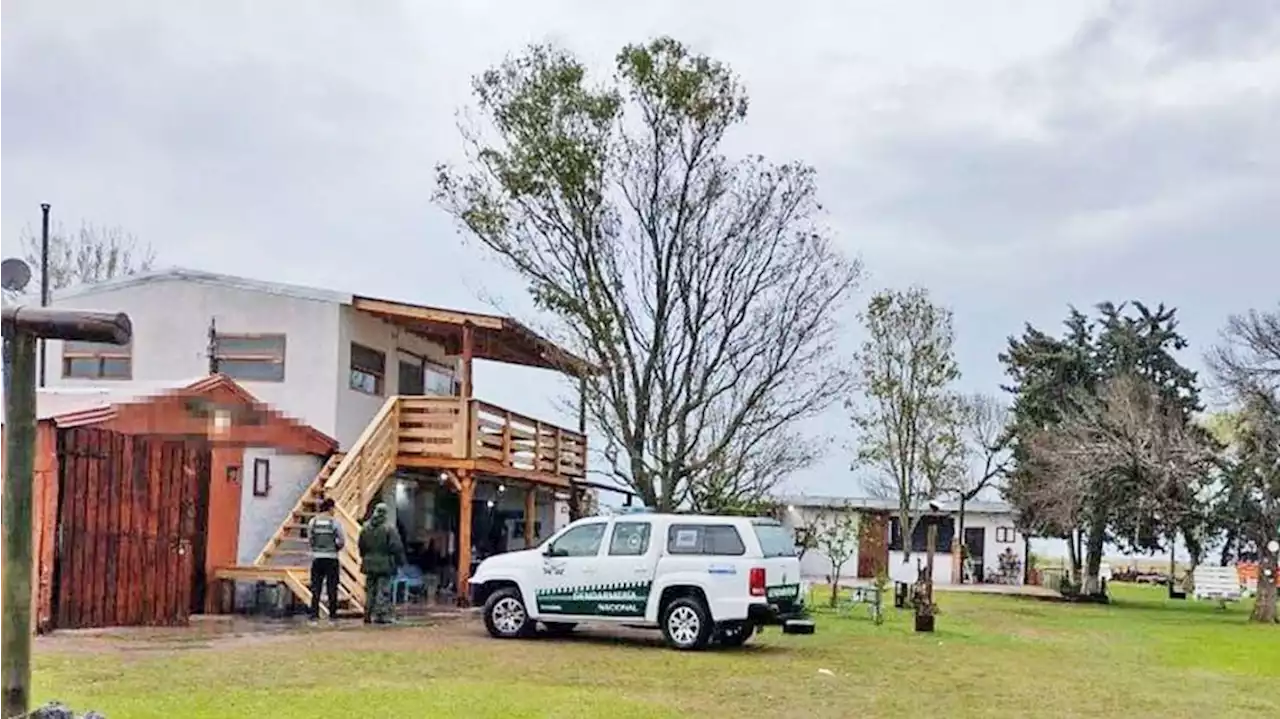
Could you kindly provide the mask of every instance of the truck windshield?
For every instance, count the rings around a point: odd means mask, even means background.
[[[753,528],[760,543],[764,558],[781,557],[789,557],[796,556],[795,540],[791,532],[779,524],[772,522],[766,523],[753,523]]]

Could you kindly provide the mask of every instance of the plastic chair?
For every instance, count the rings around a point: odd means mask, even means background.
[[[409,565],[398,569],[396,576],[392,579],[392,598],[393,604],[407,603],[409,599],[414,593],[421,594],[424,586],[422,571],[415,566]]]

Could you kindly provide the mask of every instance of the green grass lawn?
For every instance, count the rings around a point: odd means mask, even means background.
[[[1161,590],[1116,586],[1113,606],[1070,605],[1010,597],[939,593],[938,631],[932,636],[912,633],[909,614],[889,611],[885,625],[877,627],[860,611],[847,617],[821,613],[817,635],[792,637],[773,632],[754,639],[743,650],[680,654],[659,647],[656,636],[589,631],[567,640],[498,641],[488,639],[476,620],[447,621],[432,627],[320,629],[242,637],[204,634],[106,637],[55,636],[36,643],[35,696],[39,703],[56,697],[83,711],[93,707],[113,719],[136,717],[338,716],[489,717],[670,717],[709,716],[900,717],[923,711],[926,716],[1150,716],[1167,717],[1280,716],[1280,627],[1248,626],[1246,605],[1219,611],[1202,603],[1165,601]]]

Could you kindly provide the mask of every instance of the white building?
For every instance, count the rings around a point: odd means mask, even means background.
[[[160,382],[218,373],[235,380],[263,402],[337,440],[341,451],[349,451],[390,396],[472,397],[470,364],[463,357],[563,370],[578,361],[510,318],[431,307],[317,288],[289,285],[185,269],[166,269],[53,292],[52,307],[125,312],[132,320],[133,338],[129,347],[49,340],[45,368],[48,387],[99,386],[131,382]],[[524,426],[557,438],[572,431],[486,404],[471,407],[470,423],[507,422],[502,447],[495,460],[505,469],[476,484],[472,499],[483,522],[509,525],[502,535],[513,549],[525,540],[512,518],[527,513],[525,493],[515,486],[566,487],[557,460],[538,454],[537,444],[523,457],[538,456],[533,470],[526,459],[514,459]],[[247,517],[241,526],[239,564],[251,563],[319,471],[324,458],[279,456],[264,450],[249,466],[272,477],[270,495],[254,497],[261,516]],[[396,507],[407,538],[452,545],[457,538],[433,536],[434,485],[422,478],[437,476],[420,469],[396,474],[403,481],[386,483],[382,497]],[[563,490],[539,492],[534,525],[543,538],[565,518]]]
[[[787,507],[784,523],[796,532],[815,531],[825,517],[834,512],[847,512],[856,515],[858,523],[856,551],[839,573],[842,583],[866,582],[874,578],[878,569],[885,569],[891,581],[914,583],[918,566],[925,563],[928,526],[933,523],[938,528],[933,577],[936,585],[958,584],[960,570],[966,571],[966,581],[1002,581],[1022,584],[1026,559],[1026,542],[1016,527],[1013,508],[1005,502],[973,501],[966,503],[963,521],[963,537],[970,559],[966,568],[961,562],[961,543],[956,536],[960,520],[958,502],[938,501],[924,509],[912,535],[909,557],[906,561],[896,501],[876,498],[858,498],[798,496],[786,499]],[[826,582],[832,571],[832,563],[820,548],[810,548],[802,556],[802,575],[815,583]],[[1002,554],[1007,566],[1010,553],[1017,563],[1017,572],[1001,574]]]

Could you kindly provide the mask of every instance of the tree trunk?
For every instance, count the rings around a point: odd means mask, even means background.
[[[1093,596],[1103,593],[1099,576],[1105,540],[1105,523],[1096,520],[1090,526],[1087,539],[1085,577],[1082,589],[1082,593],[1087,596]]]
[[[961,495],[959,502],[958,513],[956,536],[958,540],[960,548],[961,565],[957,583],[961,584],[965,583],[965,570],[968,564],[967,560],[968,549],[964,537],[964,526],[966,502],[966,497]]]
[[[899,514],[899,521],[901,542],[903,555],[902,560],[902,564],[908,564],[911,553],[912,538],[914,527],[911,521],[910,511],[900,509]]]
[[[1264,546],[1259,554],[1258,582],[1254,608],[1250,618],[1252,622],[1269,623],[1276,623],[1280,620],[1277,616],[1277,590],[1276,586],[1277,558],[1276,554],[1269,551]]]
[[[1069,561],[1068,574],[1070,581],[1073,585],[1079,586],[1080,582],[1080,560],[1075,539],[1075,529],[1066,539]]]

